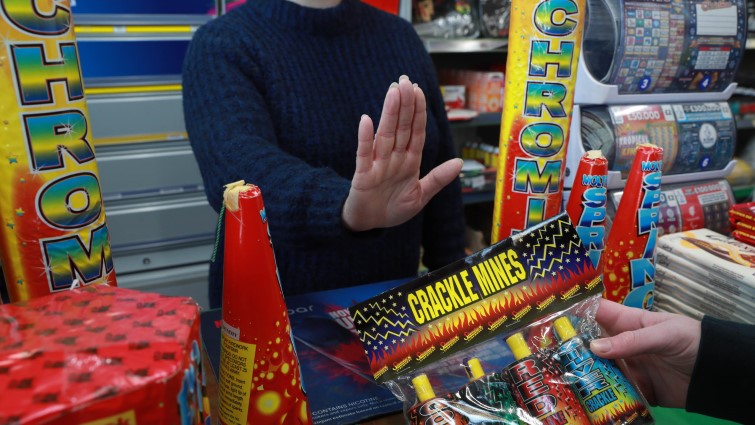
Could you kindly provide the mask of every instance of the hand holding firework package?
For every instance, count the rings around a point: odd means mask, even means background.
[[[455,425],[586,424],[654,424],[646,401],[623,369],[624,364],[596,357],[589,349],[589,341],[600,336],[601,330],[594,318],[603,288],[602,281],[567,214],[564,213],[461,260],[351,307],[350,311],[376,381],[389,387],[404,404],[407,424],[441,423]]]

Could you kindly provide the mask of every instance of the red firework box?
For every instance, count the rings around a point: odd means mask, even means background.
[[[442,423],[457,425],[472,423],[493,423],[506,425],[533,424],[590,424],[588,410],[611,412],[602,424],[647,423],[647,403],[641,399],[624,397],[614,387],[609,398],[603,387],[594,393],[579,384],[583,378],[566,380],[561,365],[553,360],[557,349],[561,350],[564,343],[553,331],[553,322],[566,314],[578,329],[598,329],[593,316],[603,289],[602,281],[567,213],[562,213],[479,252],[392,289],[349,309],[376,382],[387,385],[404,402],[406,418],[409,424]],[[629,412],[637,421],[618,421],[615,412]],[[590,367],[576,368],[587,373]]]
[[[729,211],[729,222],[733,225],[733,229],[755,234],[755,202],[746,202],[748,203],[743,203],[732,205]]]
[[[94,285],[23,302],[0,306],[0,386],[3,390],[0,406],[0,424],[91,425],[120,424],[202,424],[209,419],[209,404],[204,394],[199,333],[199,308],[190,298],[170,297],[101,285]]]
[[[631,170],[609,234],[606,242],[603,263],[603,272],[605,288],[604,298],[634,307],[650,309],[653,301],[655,277],[655,251],[658,237],[659,207],[661,200],[661,182],[663,149],[652,144],[639,144]]]

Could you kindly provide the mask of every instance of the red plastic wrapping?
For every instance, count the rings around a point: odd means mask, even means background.
[[[661,177],[663,149],[651,144],[640,144],[637,148],[637,152],[606,243],[605,256],[603,262],[603,270],[605,290],[604,298],[635,307],[650,309],[653,301],[655,277],[655,250],[658,236],[659,210],[661,191]]]
[[[311,424],[311,417],[302,385],[299,366],[291,336],[289,319],[279,280],[261,192],[258,187],[240,182],[228,185],[225,194],[225,245],[223,303],[223,317],[219,382],[219,416],[222,424],[287,425]]]
[[[111,424],[203,424],[208,413],[203,395],[199,332],[199,313],[197,305],[189,298],[169,297],[101,285],[93,286],[38,298],[32,301],[0,306],[0,387],[3,391],[0,401],[0,424],[90,425]]]
[[[595,268],[601,271],[600,264],[601,255],[605,246],[607,190],[606,188],[608,168],[608,162],[600,151],[594,150],[585,153],[580,160],[574,183],[567,205],[567,212],[581,239],[584,247],[588,252]]]

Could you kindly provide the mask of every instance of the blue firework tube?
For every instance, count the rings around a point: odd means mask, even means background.
[[[561,317],[554,321],[554,327],[562,343],[558,349],[558,358],[569,382],[593,425],[628,425],[653,424],[654,421],[645,402],[614,361],[598,357],[589,349],[584,340],[577,335],[568,317]]]

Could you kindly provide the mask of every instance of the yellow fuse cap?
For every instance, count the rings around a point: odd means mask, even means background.
[[[421,374],[416,376],[412,379],[412,383],[414,387],[415,391],[420,402],[424,402],[428,400],[432,399],[436,397],[428,378],[426,374]]]
[[[471,358],[467,363],[469,367],[469,371],[472,379],[476,380],[481,378],[485,376],[485,374],[479,359],[477,358]]]
[[[571,323],[568,317],[562,316],[554,321],[554,326],[559,337],[561,341],[565,341],[575,336],[576,336],[576,332]]]
[[[523,337],[522,333],[516,333],[505,340],[514,355],[515,359],[518,360],[530,356],[532,353]]]

